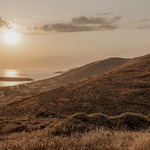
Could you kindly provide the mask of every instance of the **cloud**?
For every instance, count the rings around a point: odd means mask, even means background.
[[[118,15],[114,15],[113,13],[104,13],[106,14],[101,14],[101,16],[97,17],[90,17],[82,16],[75,18],[72,19],[72,23],[75,24],[97,24],[106,25],[110,24],[109,25],[114,23],[120,20],[122,17]]]
[[[113,30],[119,28],[117,26],[109,24],[103,24],[105,25],[101,25],[96,28],[98,31],[101,30]]]
[[[104,18],[99,17],[97,18],[91,17],[79,16],[81,17],[74,18],[72,19],[72,23],[77,24],[82,24],[80,25],[85,24],[97,24],[106,23],[106,19]]]
[[[90,31],[94,29],[92,27],[84,26],[79,26],[71,24],[57,23],[55,24],[50,25],[50,24],[42,26],[41,29],[44,31],[49,31],[64,32],[71,32],[86,31]]]
[[[117,28],[116,22],[117,23],[122,17],[118,15],[111,12],[107,12],[109,13],[100,14],[96,17],[82,16],[72,18],[69,22],[70,23],[60,23],[48,24],[50,23],[41,26],[32,28],[32,32],[33,34],[37,33],[46,32],[44,33],[53,32],[73,32],[90,31],[96,31],[113,30]]]
[[[150,25],[146,25],[148,26],[143,26],[136,28],[139,29],[150,29]]]
[[[0,17],[0,28],[5,27],[9,28],[7,27],[9,27],[9,23],[8,22],[4,20]]]
[[[138,29],[150,29],[150,24],[147,24],[150,22],[150,18],[144,18],[146,19],[141,19],[137,21],[141,24],[145,24],[144,23],[148,25],[142,25],[137,28]]]
[[[40,27],[35,27],[34,30],[38,32],[38,31],[51,32],[73,32],[88,31],[101,31],[108,30],[112,30],[117,28],[117,26],[109,24],[99,24],[95,26],[96,25],[91,26],[93,25],[77,25],[69,23],[70,24],[65,23],[67,24],[63,23],[58,23],[54,24],[50,24],[44,25]]]
[[[141,19],[137,21],[140,23],[145,23],[150,22],[150,19],[148,18],[144,19]]]

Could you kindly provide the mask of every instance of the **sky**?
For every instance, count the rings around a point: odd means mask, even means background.
[[[64,70],[76,67],[95,61],[112,57],[118,57],[129,58],[136,57],[150,53],[150,1],[148,0],[72,0],[0,0],[0,69],[53,69]],[[5,32],[9,33],[12,32],[17,34],[17,39],[15,42],[15,37],[10,38],[10,33],[7,37]]]

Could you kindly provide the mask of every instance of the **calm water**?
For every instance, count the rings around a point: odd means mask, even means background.
[[[27,78],[31,78],[35,80],[35,81],[48,78],[56,76],[57,74],[53,73],[56,71],[52,70],[23,70],[11,69],[8,69],[4,70],[0,70],[0,77],[16,77]],[[0,86],[11,86],[25,83],[29,83],[26,81],[22,82],[18,81],[19,82],[10,82],[0,81]]]

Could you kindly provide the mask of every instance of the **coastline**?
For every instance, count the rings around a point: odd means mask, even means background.
[[[0,81],[6,81],[11,82],[24,81],[33,81],[35,80],[31,78],[27,78],[13,77],[0,77]]]

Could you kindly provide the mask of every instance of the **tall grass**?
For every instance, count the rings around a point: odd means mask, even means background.
[[[0,146],[0,150],[149,150],[150,148],[150,133],[148,132],[134,132],[124,131],[126,132],[120,131],[112,131],[99,129],[92,131],[88,133],[80,134],[79,133],[69,136],[53,136],[49,135],[49,131],[48,129],[44,129],[44,130],[32,132],[33,133],[28,133],[24,132],[20,133],[15,133],[8,136],[1,137]]]

